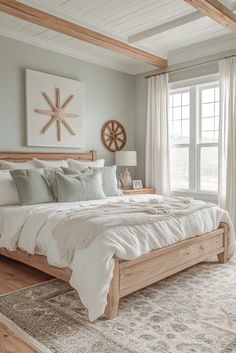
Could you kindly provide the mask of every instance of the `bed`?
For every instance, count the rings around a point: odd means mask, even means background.
[[[227,213],[222,210],[222,216],[216,226],[211,226],[212,230],[200,235],[196,234],[188,238],[138,256],[134,256],[129,260],[113,255],[112,262],[112,277],[108,277],[109,287],[106,299],[106,307],[105,314],[107,319],[112,319],[116,317],[120,298],[127,296],[127,295],[161,280],[178,272],[188,268],[213,256],[217,256],[219,263],[226,263],[229,256],[229,235],[231,227],[231,244],[232,242],[233,233],[232,225],[227,217]],[[64,281],[70,282],[72,276],[72,272],[71,268],[62,266],[58,267],[48,263],[48,259],[45,255],[37,254],[31,254],[18,248],[13,251],[0,246],[0,254],[7,257],[26,264],[49,274]],[[48,160],[66,159],[70,158],[87,161],[92,161],[96,160],[96,152],[92,151],[88,153],[49,153],[23,152],[19,153],[15,152],[0,152],[0,159],[18,162],[30,161],[33,158]],[[92,317],[91,322],[103,312]],[[86,307],[86,298],[83,299]],[[91,278],[84,279],[89,282]]]

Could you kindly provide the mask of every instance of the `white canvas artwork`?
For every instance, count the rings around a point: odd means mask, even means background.
[[[27,122],[27,146],[34,146],[80,148],[84,148],[83,117],[83,83],[78,81],[44,73],[32,70],[26,70],[26,100]]]

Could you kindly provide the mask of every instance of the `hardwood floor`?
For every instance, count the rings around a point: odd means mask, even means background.
[[[48,275],[37,270],[9,259],[0,256],[0,294],[11,292],[31,285],[49,280],[52,278]],[[0,324],[0,353],[35,353],[36,351],[27,345],[19,339],[4,326],[5,325]]]

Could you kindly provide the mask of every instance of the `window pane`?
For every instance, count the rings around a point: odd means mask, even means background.
[[[215,129],[214,120],[216,119],[212,118],[203,118],[202,121],[202,131],[206,131],[213,130]]]
[[[202,117],[213,117],[214,115],[214,104],[212,103],[208,103],[210,104],[203,104],[202,107]]]
[[[219,101],[219,87],[216,87],[215,90],[215,101]]]
[[[202,89],[202,103],[214,102],[215,98],[214,100],[214,88],[209,88],[207,89]]]
[[[202,134],[202,141],[205,142],[210,143],[214,143],[215,141],[215,131],[203,131]]]
[[[219,123],[219,117],[216,117],[215,120],[215,129],[218,137]]]
[[[170,131],[170,140],[171,144],[181,144],[185,143],[188,144],[190,139],[190,92],[185,89],[183,92],[179,92],[175,94],[172,94],[172,100],[173,106],[169,108],[169,128],[173,127]]]
[[[173,94],[173,106],[181,106],[181,93],[177,93],[179,94]]]
[[[182,119],[189,119],[190,115],[190,107],[188,106],[183,106],[182,109]]]
[[[173,121],[173,131],[174,137],[177,141],[181,136],[181,120],[175,120],[177,121]]]
[[[173,108],[173,119],[177,120],[175,119],[181,119],[181,107],[176,107],[178,108]]]
[[[174,147],[170,149],[170,153],[171,175],[171,188],[172,190],[179,189],[189,189],[189,147],[185,147],[175,148]]]
[[[181,139],[181,143],[188,143],[189,141],[190,130],[189,119],[185,119],[187,120],[182,120],[182,130]]]
[[[219,116],[219,102],[218,102],[216,103],[215,104],[215,116]]]
[[[218,147],[201,147],[200,154],[200,190],[205,191],[217,192],[218,188]]]
[[[182,105],[189,105],[190,103],[190,96],[189,92],[185,92],[183,93],[182,94]]]
[[[218,103],[219,95],[219,86],[210,87],[200,90],[201,97],[200,116],[199,127],[200,125],[200,141],[204,143],[216,143],[218,140],[218,133],[219,101]],[[211,103],[207,103],[207,101],[211,101]]]

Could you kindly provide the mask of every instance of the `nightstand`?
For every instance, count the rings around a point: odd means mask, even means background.
[[[130,189],[122,190],[125,196],[126,195],[130,195],[147,194],[155,194],[155,188],[143,188],[141,189]]]

